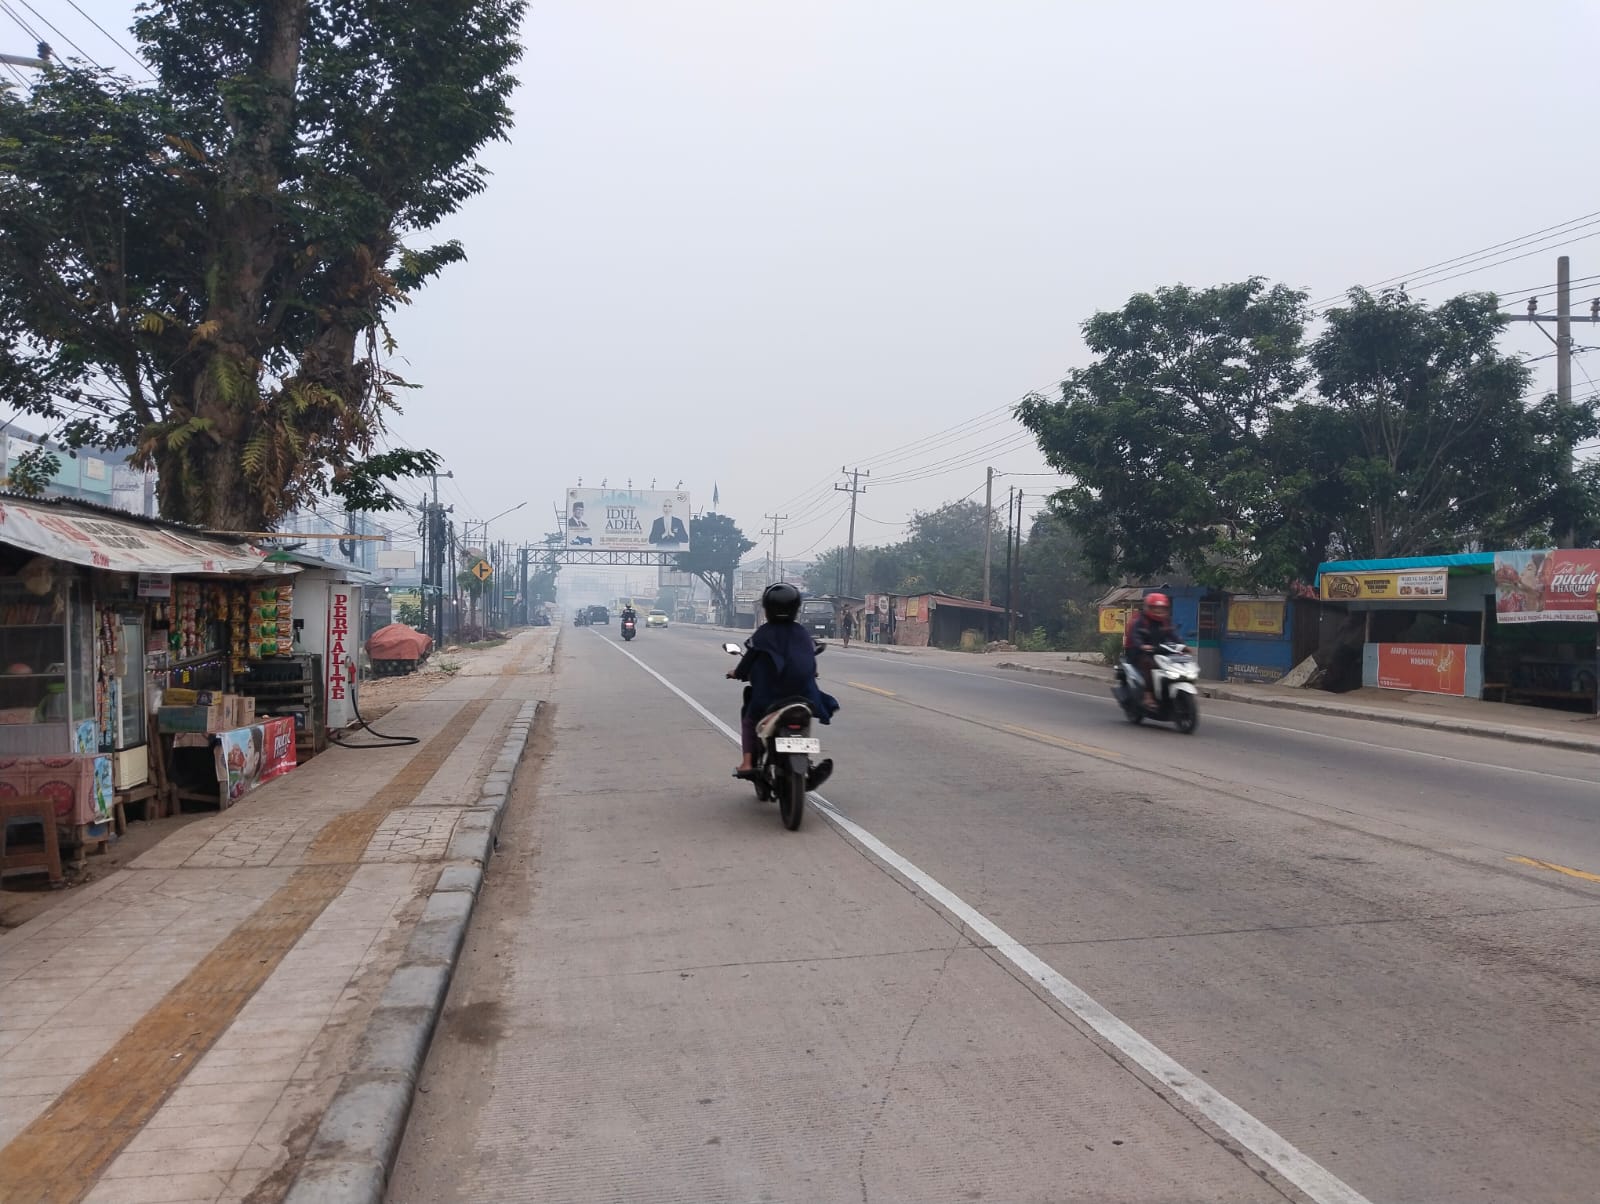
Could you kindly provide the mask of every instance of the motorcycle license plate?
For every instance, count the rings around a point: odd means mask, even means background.
[[[797,753],[816,754],[821,752],[820,739],[814,738],[786,737],[776,737],[774,743],[775,751],[781,753]]]

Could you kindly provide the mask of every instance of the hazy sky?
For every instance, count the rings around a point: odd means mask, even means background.
[[[982,489],[984,464],[1024,474],[1044,467],[1000,407],[1084,361],[1077,326],[1092,312],[1167,283],[1206,285],[1258,274],[1308,288],[1318,300],[1600,211],[1600,175],[1587,99],[1600,7],[1582,0],[1527,6],[1466,0],[1329,0],[1321,3],[1070,0],[534,1],[528,17],[513,140],[488,152],[493,184],[438,233],[464,240],[471,262],[451,269],[395,323],[413,393],[393,438],[443,453],[458,516],[485,518],[526,499],[528,507],[494,524],[494,537],[536,538],[551,527],[551,505],[575,479],[685,486],[704,507],[719,484],[723,507],[753,536],[767,512],[789,513],[784,558],[841,540],[844,497],[825,489],[845,462],[873,469],[859,540],[892,538],[909,512]],[[1464,288],[1527,289],[1553,281],[1556,247],[1534,243],[1528,257],[1415,291],[1434,301]],[[62,0],[34,4],[102,62],[122,57]],[[1600,223],[1567,233],[1575,278],[1600,274]],[[131,3],[79,0],[114,33],[128,25]],[[1525,325],[1506,344],[1542,356],[1550,344]],[[894,454],[894,448],[976,419],[950,437]],[[0,43],[22,36],[0,16]],[[1007,480],[1039,491],[1047,477]],[[1600,354],[1578,362],[1600,376]]]

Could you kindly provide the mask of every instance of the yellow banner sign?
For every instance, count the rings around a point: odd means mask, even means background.
[[[1234,600],[1229,603],[1227,618],[1227,631],[1231,634],[1270,635],[1282,635],[1284,630],[1285,602],[1280,600]]]
[[[1379,600],[1406,602],[1444,601],[1448,591],[1448,569],[1441,568],[1394,572],[1323,573],[1320,582],[1320,597],[1325,600],[1342,601],[1358,601]]]
[[[1121,635],[1125,633],[1126,627],[1131,611],[1130,607],[1118,607],[1104,606],[1099,608],[1099,633],[1104,634],[1112,634]]]

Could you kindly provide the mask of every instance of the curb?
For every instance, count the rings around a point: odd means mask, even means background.
[[[298,1174],[284,1199],[285,1204],[382,1204],[389,1174],[397,1158],[418,1082],[496,841],[517,767],[525,750],[542,704],[526,702],[510,725],[500,753],[486,777],[476,804],[461,814],[443,867],[403,954],[364,1030],[352,1063],[321,1120]]]
[[[1205,697],[1217,700],[1425,729],[1600,755],[1600,740],[1440,716],[1362,710],[1308,699],[1268,698],[1236,692],[1223,685],[1201,684],[1201,692]],[[1082,678],[1109,682],[1109,678],[1095,672],[1023,665],[1009,662],[997,664],[995,668],[1053,676]]]

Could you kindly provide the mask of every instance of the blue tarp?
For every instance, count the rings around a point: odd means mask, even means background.
[[[1393,572],[1432,568],[1482,568],[1492,570],[1496,555],[1492,552],[1415,557],[1327,562],[1318,565],[1316,585],[1320,586],[1320,578],[1326,572]]]

